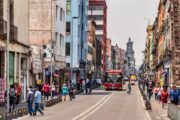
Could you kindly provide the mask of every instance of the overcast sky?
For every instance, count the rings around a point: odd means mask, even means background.
[[[142,52],[143,51],[145,47],[146,29],[148,22],[148,20],[143,18],[147,18],[150,19],[150,23],[153,23],[157,14],[157,12],[159,0],[105,0],[107,1],[108,11],[108,15],[107,22],[108,20],[108,25],[107,29],[108,37],[112,39],[112,41],[113,45],[117,43],[121,48],[126,49],[126,44],[128,40],[129,37],[131,37],[134,42],[134,49],[135,51],[136,65],[140,66],[138,65],[142,64],[142,61],[143,57]]]

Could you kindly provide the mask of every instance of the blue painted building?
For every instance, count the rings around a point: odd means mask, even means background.
[[[88,21],[88,4],[89,4],[88,0],[67,0],[66,11],[67,9],[66,16],[66,68],[73,68],[73,72],[71,70],[71,73],[73,73],[73,78],[77,80],[79,77],[79,79],[85,77],[85,71],[83,72],[79,70],[80,64],[80,63],[84,63],[86,62],[87,44],[87,35],[88,29],[87,25]],[[69,79],[71,78],[70,76]]]

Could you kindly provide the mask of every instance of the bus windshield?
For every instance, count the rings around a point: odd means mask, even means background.
[[[107,74],[106,77],[106,82],[114,82],[112,83],[118,82],[122,82],[122,76],[117,74]]]

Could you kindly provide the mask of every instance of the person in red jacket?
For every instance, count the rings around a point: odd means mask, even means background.
[[[43,86],[44,100],[46,97],[48,101],[49,98],[50,88],[48,83],[45,83]]]
[[[163,107],[167,104],[168,100],[168,97],[169,95],[167,91],[167,87],[165,86],[164,86],[162,91],[161,92],[161,96],[162,108],[165,108]]]
[[[22,92],[22,87],[19,83],[15,83],[15,87],[16,99],[16,105],[19,104]]]

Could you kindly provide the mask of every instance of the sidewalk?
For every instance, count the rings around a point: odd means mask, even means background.
[[[167,106],[164,107],[166,108],[162,108],[162,106],[161,102],[157,101],[156,102],[153,96],[151,99],[151,104],[152,110],[149,110],[148,112],[152,120],[170,120],[170,119],[167,115]]]
[[[25,102],[21,102],[20,104],[16,105],[15,104],[15,109],[11,111],[17,110],[21,108],[26,108],[27,107],[27,103]],[[0,105],[0,114],[3,114],[7,112],[7,110],[6,105],[2,105],[1,107]]]

